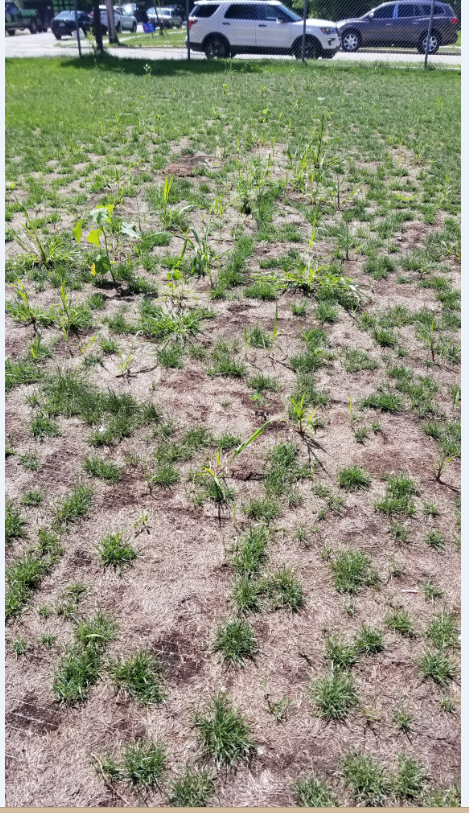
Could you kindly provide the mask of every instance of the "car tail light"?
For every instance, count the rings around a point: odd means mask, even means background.
[[[196,24],[197,20],[198,19],[189,19],[189,31],[190,31],[193,25]]]
[[[452,17],[451,19],[451,23],[453,24],[457,24],[458,22],[458,18],[456,17]]]

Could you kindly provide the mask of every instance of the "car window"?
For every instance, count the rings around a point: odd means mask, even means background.
[[[375,10],[373,19],[390,19],[393,17],[394,9],[394,4],[383,6]]]
[[[264,19],[268,21],[274,21],[274,22],[278,19],[289,22],[291,22],[291,17],[279,6],[275,5],[271,5],[266,3],[261,5],[257,6],[257,15],[258,19]]]
[[[295,13],[289,9],[284,7],[285,6],[277,6],[277,9],[281,10],[284,14],[288,17],[289,21],[300,21],[303,19]]]
[[[429,17],[431,13],[431,4],[421,4],[420,7],[418,16],[422,16]],[[440,6],[435,5],[434,12],[435,15],[440,15],[444,14],[444,9]]]
[[[207,18],[212,16],[216,12],[220,5],[212,4],[208,4],[210,5],[205,5],[195,6],[194,10],[192,11],[191,16],[201,18]]]
[[[225,19],[234,19],[253,20],[258,19],[257,14],[257,10],[258,6],[253,4],[239,4],[241,3],[229,6],[225,14]]]
[[[58,14],[56,19],[66,20],[70,20],[74,19],[74,14],[68,11],[63,11]]]
[[[405,18],[412,17],[416,16],[415,4],[405,3],[399,3],[398,6],[398,18]]]

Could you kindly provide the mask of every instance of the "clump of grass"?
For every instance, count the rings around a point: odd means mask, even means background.
[[[245,577],[243,577],[236,580],[232,593],[232,599],[237,609],[238,613],[257,612],[260,608],[261,591],[258,581]]]
[[[113,532],[104,537],[96,546],[97,551],[102,565],[106,567],[110,566],[121,570],[126,566],[136,559],[138,555],[128,540],[124,539],[124,532]]]
[[[352,790],[356,802],[362,806],[367,806],[371,807],[382,806],[385,802],[389,787],[389,781],[385,778],[384,769],[368,755],[358,751],[353,751],[348,753],[343,761],[343,770],[347,783]]]
[[[212,365],[207,369],[207,373],[212,377],[221,376],[237,377],[239,378],[244,376],[246,371],[245,365],[236,357],[237,343],[219,339],[216,343],[212,351]]]
[[[263,562],[265,561],[268,538],[266,528],[262,525],[258,525],[250,528],[247,534],[238,546],[236,554],[232,561],[232,565],[239,574],[243,577],[250,578],[257,574]]]
[[[292,315],[300,317],[305,317],[307,312],[307,305],[306,300],[302,302],[292,302],[291,307]]]
[[[440,685],[444,685],[455,676],[455,666],[443,652],[434,652],[427,650],[416,662],[424,679],[431,679],[436,683]]]
[[[244,297],[249,298],[259,299],[262,301],[274,301],[277,297],[277,292],[274,286],[265,281],[256,281],[244,289]]]
[[[378,581],[378,575],[371,565],[371,559],[360,551],[351,549],[338,552],[332,559],[330,563],[335,587],[339,593],[348,593],[353,594],[367,586],[375,585]]]
[[[371,479],[367,472],[363,470],[360,466],[356,465],[342,469],[338,473],[338,485],[348,491],[355,491],[362,488],[368,488],[371,482]]]
[[[313,775],[308,775],[296,781],[293,785],[293,789],[298,806],[312,808],[336,807],[338,803],[336,798],[332,791],[326,782]]]
[[[410,712],[404,708],[397,708],[393,713],[393,721],[399,730],[406,734],[411,731],[414,718]]]
[[[318,716],[325,719],[335,721],[345,719],[351,709],[355,708],[358,704],[358,697],[352,679],[348,673],[342,673],[337,671],[333,671],[323,677],[313,681],[310,687],[310,698]]]
[[[117,625],[111,616],[101,610],[97,610],[91,618],[85,621],[79,621],[74,630],[74,642],[68,646],[54,673],[52,689],[58,700],[64,704],[71,705],[85,700],[91,688],[98,679],[100,670],[102,653],[110,641],[115,637],[117,630]]]
[[[269,524],[280,515],[281,508],[278,500],[267,498],[253,498],[243,509],[246,515],[253,520],[257,522],[263,522]]]
[[[248,379],[248,385],[252,388],[259,392],[263,392],[266,391],[275,392],[279,391],[281,387],[277,381],[268,376],[263,373],[258,373]]]
[[[33,471],[37,471],[41,469],[41,463],[37,452],[27,452],[23,455],[19,454],[18,459],[21,465],[27,470]]]
[[[422,584],[422,591],[426,599],[430,600],[433,602],[435,598],[439,598],[444,595],[444,591],[439,587],[432,582],[433,581],[429,581]]]
[[[177,345],[173,345],[162,349],[157,352],[157,356],[158,362],[162,367],[170,369],[181,369],[183,366],[183,355],[182,348]]]
[[[408,529],[404,524],[400,522],[395,521],[391,522],[389,530],[395,539],[398,544],[402,544],[408,542],[409,538],[409,533]]]
[[[402,401],[398,394],[391,392],[379,392],[370,395],[360,402],[360,409],[369,408],[384,411],[382,412],[399,413],[402,409]]]
[[[247,329],[245,332],[245,339],[246,343],[253,347],[257,348],[261,348],[268,349],[271,345],[271,338],[263,329],[258,326],[254,326],[251,330]]]
[[[260,586],[261,590],[267,597],[272,609],[288,608],[294,611],[298,611],[305,603],[304,593],[296,575],[292,569],[285,566],[276,572],[268,575],[262,579]]]
[[[224,622],[217,630],[212,647],[214,651],[220,653],[224,662],[230,665],[238,664],[243,665],[246,659],[252,659],[258,650],[258,646],[254,634],[250,625],[244,620],[236,620]]]
[[[22,503],[28,506],[37,507],[42,504],[44,497],[41,491],[37,490],[32,490],[27,492],[22,499]]]
[[[333,635],[332,637],[326,637],[326,658],[330,660],[331,664],[334,669],[348,669],[354,665],[357,661],[357,653],[354,647],[346,644],[341,641],[337,635]]]
[[[347,372],[354,373],[363,370],[372,370],[378,368],[378,362],[370,356],[364,351],[357,349],[348,349],[345,354],[344,367]]]
[[[77,519],[87,516],[91,508],[93,496],[93,491],[91,487],[86,485],[77,484],[71,493],[63,498],[56,507],[56,516],[58,523],[67,526],[67,524]]]
[[[138,703],[142,705],[156,705],[161,703],[165,696],[163,682],[164,671],[162,665],[155,657],[145,650],[141,650],[125,660],[118,658],[108,662],[107,667],[116,686],[124,690]]]
[[[193,769],[187,765],[183,772],[172,782],[169,795],[168,804],[173,807],[206,807],[215,792],[215,784],[213,772],[207,768]]]
[[[443,548],[445,543],[444,539],[443,534],[435,529],[431,529],[426,538],[425,537],[425,542],[432,547],[437,550]]]
[[[375,506],[377,510],[390,516],[398,514],[412,516],[416,510],[413,496],[418,493],[417,488],[413,480],[407,475],[403,473],[399,473],[394,475],[390,475],[387,480],[385,497],[381,500],[377,502]]]
[[[55,437],[60,434],[60,430],[58,424],[48,416],[44,414],[37,414],[32,420],[30,424],[30,431],[33,436],[42,439],[46,437]]]
[[[25,639],[19,638],[14,641],[11,648],[13,653],[15,654],[16,659],[26,653],[28,649],[28,644]]]
[[[354,646],[357,653],[367,655],[374,654],[380,652],[384,649],[384,643],[382,634],[366,625],[364,623],[356,637]]]
[[[111,484],[117,483],[121,478],[121,471],[115,464],[95,457],[96,458],[87,457],[84,464],[84,468],[87,473]]]
[[[429,778],[427,770],[419,763],[411,757],[401,753],[398,758],[398,769],[393,783],[396,794],[403,799],[414,799],[420,797]]]
[[[123,747],[121,768],[119,777],[133,788],[153,789],[157,786],[167,766],[167,753],[163,745],[152,739],[146,738],[129,743]]]
[[[433,617],[428,625],[425,633],[426,637],[430,640],[434,647],[438,649],[443,649],[447,647],[454,647],[458,641],[458,629],[452,614],[443,609]]]
[[[5,616],[6,620],[12,617],[19,615],[23,607],[41,583],[43,577],[49,573],[64,551],[58,537],[44,528],[39,528],[38,543],[36,547],[28,551],[25,556],[18,559],[6,569],[6,578],[8,586],[5,599]]]
[[[267,493],[271,496],[279,496],[285,493],[285,491],[299,480],[310,475],[310,470],[306,467],[299,466],[297,462],[298,447],[295,443],[289,442],[279,443],[269,454],[267,465],[263,476],[263,480]]]
[[[318,321],[324,323],[334,323],[337,319],[337,307],[333,303],[325,301],[317,303],[315,310],[315,315]]]
[[[407,610],[402,609],[400,610],[395,610],[391,612],[386,616],[385,623],[390,629],[403,635],[413,635],[413,624],[411,619]]]
[[[211,705],[205,714],[198,711],[194,712],[193,721],[194,727],[196,728],[200,744],[206,755],[212,759],[218,767],[225,765],[229,767],[241,761],[248,762],[253,754],[255,746],[251,736],[251,729],[241,712],[233,706],[225,693],[220,692],[212,701]]]
[[[5,537],[7,545],[11,539],[20,538],[24,538],[26,535],[26,520],[19,510],[12,501],[6,501],[5,508]]]

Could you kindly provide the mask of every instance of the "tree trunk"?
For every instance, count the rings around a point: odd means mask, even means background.
[[[98,50],[102,53],[103,51],[103,44],[102,33],[101,18],[99,6],[99,0],[93,0],[93,23],[94,33]]]
[[[106,0],[107,15],[108,23],[108,28],[109,44],[118,44],[118,39],[116,31],[115,21],[114,16],[114,9],[113,5],[112,0]]]

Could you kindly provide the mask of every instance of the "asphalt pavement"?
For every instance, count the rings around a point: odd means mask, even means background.
[[[51,32],[37,34],[33,35],[28,32],[18,32],[13,36],[5,36],[5,57],[19,57],[23,58],[34,57],[65,56],[72,57],[78,53],[77,40],[70,37],[57,41]],[[370,50],[361,50],[351,55],[340,52],[334,57],[335,61],[357,62],[414,63],[421,63],[424,57],[415,51],[405,51],[400,49],[386,50]],[[130,38],[124,34],[120,38],[125,48],[114,47],[109,49],[113,56],[120,58],[135,58],[151,60],[185,59],[186,49],[170,47],[137,47],[133,48],[128,45]],[[441,50],[437,55],[430,57],[430,61],[436,65],[447,65],[460,68],[462,55],[453,49],[449,54]],[[245,59],[266,59],[266,55],[242,55],[236,58]],[[82,39],[82,53],[91,53],[92,49],[88,42]],[[204,54],[191,52],[191,59],[206,59]],[[283,57],[275,56],[269,58],[280,59],[292,59],[292,57]]]

